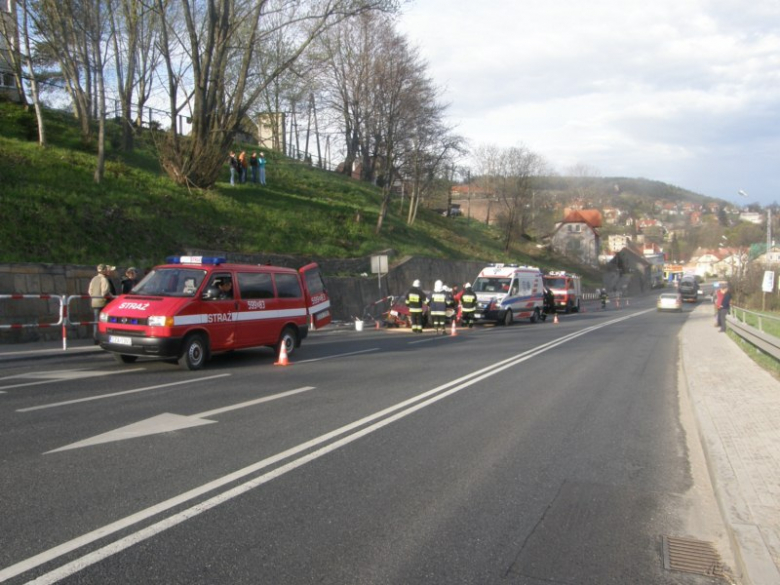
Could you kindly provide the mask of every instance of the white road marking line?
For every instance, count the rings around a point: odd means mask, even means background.
[[[232,374],[222,374],[201,378],[185,380],[131,390],[123,391],[78,399],[19,409],[15,412],[27,412],[86,402],[147,391],[152,390],[186,384],[201,382],[229,376]]]
[[[29,583],[39,585],[54,583],[178,524],[305,464],[477,382],[571,340],[596,330],[655,310],[649,309],[593,326],[542,345],[442,385],[285,451],[148,508],[104,526],[1,570],[0,583],[51,561],[56,558],[124,529],[257,471],[338,437],[401,409],[407,409],[284,465],[263,475],[229,490],[94,551],[43,575]]]
[[[54,383],[64,381],[97,377],[122,373],[128,373],[133,372],[142,371],[146,368],[135,368],[133,369],[97,372],[95,371],[70,371],[77,373],[73,375],[64,375],[56,377],[50,377],[45,374],[34,374],[18,376],[16,377],[45,377],[45,379],[36,381],[16,384],[0,387],[2,391],[10,389],[33,386]]]
[[[333,355],[319,358],[315,358],[304,360],[292,362],[294,364],[299,364],[316,362],[321,361],[349,356],[376,351],[377,351],[381,348],[372,348],[353,352]]]

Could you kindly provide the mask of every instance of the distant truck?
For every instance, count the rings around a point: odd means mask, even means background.
[[[581,298],[582,294],[581,289],[581,279],[578,275],[561,271],[552,271],[544,276],[544,286],[550,289],[554,295],[556,310],[562,310],[567,313],[580,311]]]
[[[491,321],[510,326],[516,319],[528,318],[532,324],[539,319],[543,309],[543,280],[541,271],[537,267],[521,266],[514,264],[492,264],[482,270],[471,286],[477,297],[477,307],[475,314],[475,321]]]

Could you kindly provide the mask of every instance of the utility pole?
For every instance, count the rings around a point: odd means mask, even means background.
[[[470,176],[470,169],[467,169],[467,190],[468,210],[467,225],[471,226],[470,225],[470,208],[471,196],[470,187],[471,183]]]

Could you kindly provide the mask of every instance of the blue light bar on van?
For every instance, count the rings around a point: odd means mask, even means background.
[[[185,256],[172,256],[166,258],[167,263],[172,264],[189,264],[212,265],[219,265],[227,262],[224,257]]]

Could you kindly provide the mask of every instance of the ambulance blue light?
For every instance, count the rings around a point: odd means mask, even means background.
[[[187,256],[173,256],[165,258],[168,264],[188,264],[211,265],[219,265],[227,262],[224,257]]]

